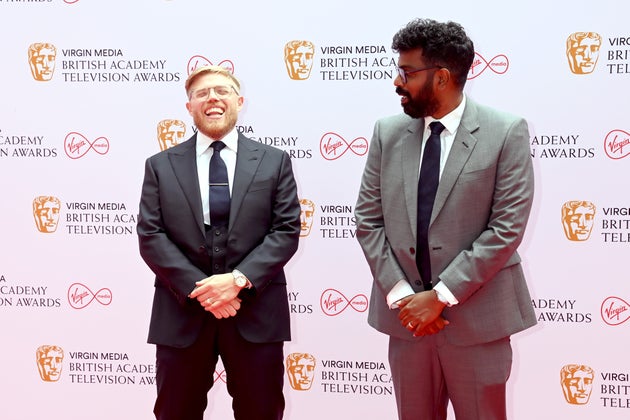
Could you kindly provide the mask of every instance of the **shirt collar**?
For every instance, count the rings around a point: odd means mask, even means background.
[[[463,98],[460,104],[451,112],[440,119],[439,120],[445,127],[448,132],[452,134],[456,131],[461,121],[463,113],[465,108],[466,100],[466,96],[463,94]],[[425,118],[425,130],[427,130],[430,123],[437,120],[430,116]]]
[[[198,156],[207,151],[213,141],[215,141],[199,131],[197,131],[196,154]],[[227,148],[232,150],[235,152],[237,151],[238,139],[238,132],[235,127],[229,132],[220,140],[225,143]]]

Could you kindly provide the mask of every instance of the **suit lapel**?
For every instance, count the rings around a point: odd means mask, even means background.
[[[169,158],[176,178],[187,200],[188,204],[192,210],[198,225],[201,231],[205,232],[201,199],[199,188],[196,157],[196,133],[191,138],[180,146],[168,150]]]
[[[431,222],[435,219],[444,205],[449,195],[464,167],[475,147],[477,140],[473,134],[479,127],[476,109],[476,105],[468,98],[467,103],[451,149],[441,176],[434,204]]]
[[[237,158],[233,184],[232,191],[229,228],[231,229],[233,221],[237,219],[243,200],[256,173],[258,167],[263,157],[264,151],[259,148],[257,143],[248,139],[239,132],[238,141],[238,145]]]
[[[424,125],[424,119],[411,120],[407,128],[400,143],[402,144],[401,153],[401,165],[403,184],[403,191],[410,224],[415,238],[417,231],[418,181],[422,140],[422,132]]]

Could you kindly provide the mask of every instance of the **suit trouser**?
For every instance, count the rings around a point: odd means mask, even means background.
[[[219,320],[209,320],[201,333],[199,338],[192,346],[182,349],[159,345],[156,348],[158,396],[155,403],[154,412],[158,420],[202,420],[207,404],[207,392],[215,385],[219,388],[226,385],[223,381],[227,378],[227,390],[233,399],[232,404],[235,420],[282,420],[285,403],[283,395],[283,343],[251,343],[243,339],[238,332],[233,318]],[[215,375],[215,369],[220,355],[225,369],[225,375]]]
[[[404,340],[390,336],[389,347],[389,359],[400,420],[445,420],[449,399],[453,407],[457,420],[506,420],[506,383],[509,377],[512,363],[512,351],[509,337],[493,342],[470,346],[457,346],[449,344],[440,333],[414,341]]]
[[[176,348],[158,345],[156,349],[157,370],[156,375],[158,394],[154,409],[157,420],[202,420],[207,403],[207,393],[215,383],[222,385],[222,380],[214,380],[215,367],[220,356],[223,363],[227,379],[226,385],[228,392],[233,397],[232,406],[236,420],[277,420],[282,419],[285,403],[283,392],[283,342],[271,343],[253,343],[244,339],[239,332],[236,323],[237,316],[218,320],[208,312],[204,327],[195,343],[187,348]],[[227,229],[223,227],[214,227],[206,226],[206,240],[213,273],[226,273],[226,255]]]

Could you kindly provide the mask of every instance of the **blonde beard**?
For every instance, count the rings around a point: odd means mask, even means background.
[[[220,122],[210,123],[203,117],[200,122],[198,117],[194,117],[194,122],[198,130],[205,135],[215,140],[220,140],[232,130],[233,130],[236,124],[236,118],[228,116],[225,120]]]

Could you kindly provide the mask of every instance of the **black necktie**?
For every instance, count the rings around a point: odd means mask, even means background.
[[[441,149],[440,134],[445,127],[438,121],[433,121],[429,126],[431,133],[425,145],[418,186],[417,252],[416,256],[416,260],[425,289],[426,290],[431,289],[431,273],[430,258],[428,246],[428,229],[435,197],[439,182],[440,160]]]
[[[229,220],[230,202],[230,194],[226,164],[220,156],[220,152],[226,145],[221,141],[212,141],[211,146],[214,150],[210,160],[209,169],[209,193],[210,221],[211,225],[216,227],[227,225]]]

